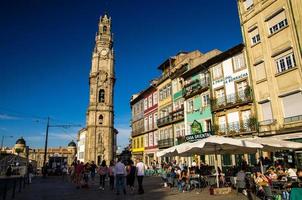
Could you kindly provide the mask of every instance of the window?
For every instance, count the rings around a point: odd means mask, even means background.
[[[249,36],[251,40],[251,45],[253,45],[257,44],[261,41],[258,27],[255,28],[249,32]]]
[[[154,146],[153,133],[152,131],[150,134],[149,132],[149,146]]]
[[[270,19],[268,21],[269,33],[272,34],[273,34],[284,28],[288,25],[288,22],[286,18],[285,13],[283,10],[282,12],[281,12]]]
[[[152,114],[150,114],[149,117],[149,128],[151,131],[153,122],[152,120],[154,120],[152,118]]]
[[[206,95],[202,95],[202,107],[206,107],[210,105],[210,95],[208,94],[204,94]]]
[[[148,108],[148,99],[146,99],[148,98],[144,99],[144,110],[147,110]]]
[[[273,119],[271,107],[271,103],[270,102],[266,102],[261,104],[262,111],[262,115],[263,121],[269,120]]]
[[[100,89],[99,92],[99,103],[104,103],[105,101],[105,94],[104,89]]]
[[[212,124],[210,118],[209,120],[205,120],[205,124],[206,130],[204,131],[211,131],[212,129]]]
[[[148,129],[148,118],[147,116],[144,120],[144,126],[146,132]]]
[[[163,93],[162,99],[165,99],[167,97],[166,92],[166,87],[165,87],[162,89]]]
[[[218,118],[219,132],[226,132],[226,117],[224,116],[222,116]]]
[[[159,100],[161,101],[163,98],[163,93],[162,88],[159,92]]]
[[[234,71],[238,71],[240,69],[244,68],[245,66],[244,58],[243,53],[242,53],[238,55],[233,57]]]
[[[261,62],[261,63],[255,66],[256,81],[262,80],[266,78],[266,74],[264,62]]]
[[[215,92],[215,96],[217,100],[217,104],[220,105],[224,104],[225,102],[225,95],[223,87],[222,89],[216,90]]]
[[[148,141],[149,137],[148,134],[145,134],[144,137],[144,147],[148,147],[149,145]]]
[[[248,10],[252,8],[253,6],[253,0],[245,0],[243,3],[246,11],[247,10]]]
[[[285,122],[289,122],[293,121],[302,120],[302,101],[302,96],[301,92],[297,92],[299,93],[292,94],[284,97],[282,97],[284,117],[285,118]],[[301,117],[299,117],[300,115]],[[294,118],[295,117],[297,118]]]
[[[187,112],[193,112],[193,99],[189,99],[187,102]]]
[[[169,84],[166,89],[167,91],[167,97],[171,96],[172,92],[171,88],[171,84]]]
[[[153,105],[156,105],[158,100],[157,99],[157,92],[156,92],[154,93],[153,94]]]
[[[99,115],[98,123],[101,125],[103,124],[103,115]]]
[[[157,146],[158,142],[158,137],[159,139],[158,135],[158,131],[155,131],[154,134],[154,146]]]
[[[213,78],[216,79],[221,78],[223,76],[222,69],[222,64],[220,64],[216,66],[213,68]]]
[[[157,127],[157,113],[154,113],[154,127]]]
[[[106,33],[107,31],[107,26],[103,26],[103,32]]]
[[[290,69],[294,67],[295,65],[295,61],[293,53],[289,53],[291,54],[288,54],[277,59],[276,59],[277,73],[279,73]]]
[[[237,88],[237,95],[238,95],[240,99],[244,99],[245,97],[245,90],[247,87],[247,81],[242,81],[240,82],[239,82],[236,84]]]
[[[149,108],[152,107],[152,96],[151,94],[148,98],[148,106]]]

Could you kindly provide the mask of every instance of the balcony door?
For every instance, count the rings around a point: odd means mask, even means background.
[[[238,97],[242,100],[244,100],[246,96],[245,95],[245,89],[246,89],[248,85],[247,86],[247,81],[240,81],[242,82],[238,82],[236,85],[237,87],[237,91]]]

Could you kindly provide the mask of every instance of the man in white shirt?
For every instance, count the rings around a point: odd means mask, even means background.
[[[121,161],[121,159],[119,156],[118,161],[115,166],[114,172],[116,177],[116,183],[117,195],[119,195],[121,190],[122,188],[125,195],[126,194],[125,183],[125,177],[127,174],[125,166]]]
[[[138,162],[136,166],[137,171],[136,172],[138,183],[139,188],[138,189],[138,194],[143,194],[144,192],[143,186],[142,185],[145,169],[145,164],[143,163],[141,158],[138,158]]]

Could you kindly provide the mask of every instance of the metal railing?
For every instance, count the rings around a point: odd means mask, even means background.
[[[219,127],[218,132],[220,133],[229,134],[245,132],[255,131],[256,129],[256,125],[253,125],[246,120],[247,121],[241,122],[238,121],[226,124],[219,124]]]
[[[170,138],[166,139],[158,140],[158,148],[164,148],[174,146],[174,139],[173,138]]]
[[[183,95],[185,97],[190,95],[191,94],[192,94],[197,91],[203,88],[205,88],[209,86],[209,81],[208,79],[204,79],[198,80],[199,79],[192,81],[193,82],[187,84],[187,85],[184,86]]]
[[[295,116],[284,118],[284,123],[296,122],[297,121],[302,121],[302,115],[299,115]]]
[[[267,120],[259,121],[259,125],[261,126],[265,126],[272,125],[276,123],[276,119],[269,119]]]
[[[250,93],[246,91],[239,91],[241,92],[231,94],[221,97],[217,98],[212,100],[212,105],[213,109],[223,108],[226,107],[233,105],[235,105],[252,101],[252,99]]]
[[[176,121],[181,120],[184,118],[184,111],[183,106],[182,108],[175,111],[174,111],[167,116],[159,119],[157,121],[157,127],[163,126],[169,124],[170,124]]]

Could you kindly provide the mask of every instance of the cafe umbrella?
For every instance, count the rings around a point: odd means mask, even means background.
[[[205,155],[214,154],[215,156],[215,161],[216,179],[217,187],[219,187],[217,160],[217,154],[223,154],[250,153],[255,153],[258,149],[262,149],[263,147],[261,144],[255,143],[248,141],[239,139],[229,138],[221,136],[210,136],[210,137],[194,142],[189,145],[185,145],[176,147],[176,151],[177,151],[179,156],[188,156],[196,154],[199,155]]]
[[[302,149],[302,143],[294,142],[271,137],[254,137],[252,138],[248,138],[244,139],[244,140],[260,144],[263,146],[262,151],[274,152],[282,150],[288,150],[292,149],[293,150],[298,149]],[[263,168],[263,164],[261,158],[260,161],[261,170],[262,174],[264,170]]]

